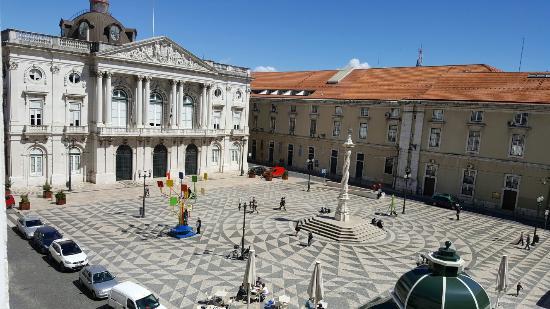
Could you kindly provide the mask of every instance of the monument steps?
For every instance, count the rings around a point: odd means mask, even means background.
[[[368,221],[360,219],[356,219],[346,222],[337,221],[332,218],[320,216],[308,218],[302,222],[302,229],[331,240],[339,242],[354,243],[361,243],[373,241],[379,239],[384,238],[386,234],[384,230],[372,225]]]

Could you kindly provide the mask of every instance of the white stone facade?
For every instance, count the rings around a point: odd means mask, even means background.
[[[66,184],[71,169],[71,182],[111,183],[120,180],[136,180],[139,170],[151,170],[155,177],[164,177],[167,171],[176,177],[179,171],[187,174],[240,173],[241,169],[246,170],[246,158],[240,149],[247,149],[250,73],[248,69],[201,60],[166,37],[160,37],[119,45],[90,42],[5,29],[2,33],[4,86],[5,95],[6,171],[15,187],[42,185],[47,181],[57,186]],[[198,153],[195,160],[193,148]]]

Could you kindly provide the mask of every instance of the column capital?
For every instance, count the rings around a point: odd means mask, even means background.
[[[108,71],[107,72],[106,70],[105,75],[107,78],[111,78],[113,74],[112,72]]]
[[[228,85],[227,87],[226,85],[226,91],[230,91],[232,88],[232,87]]]
[[[171,79],[170,82],[171,85],[177,85],[179,81],[175,79]]]
[[[103,76],[105,72],[106,71],[100,70],[96,70],[95,72],[95,76],[98,77],[103,77]]]
[[[138,81],[140,81],[144,79],[146,77],[143,75],[137,75],[135,76]]]
[[[150,82],[152,79],[152,77],[150,76],[145,76],[144,78],[146,82]]]

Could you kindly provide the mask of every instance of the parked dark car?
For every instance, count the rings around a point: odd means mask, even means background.
[[[442,193],[440,194],[436,194],[432,196],[430,203],[435,206],[442,207],[450,209],[454,209],[457,205],[460,206],[460,202],[455,196],[448,194]]]
[[[263,173],[268,169],[262,166],[255,166],[251,168],[250,167],[249,171],[253,171],[257,176],[262,176],[263,174]]]
[[[50,226],[44,226],[39,228],[34,232],[34,236],[30,241],[32,246],[39,252],[45,254],[48,252],[49,247],[54,240],[61,239],[62,235],[54,228]]]

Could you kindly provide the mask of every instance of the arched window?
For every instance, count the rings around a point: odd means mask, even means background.
[[[213,165],[219,165],[220,159],[220,147],[217,145],[213,145],[212,148],[212,161]]]
[[[181,114],[181,125],[183,129],[192,129],[193,127],[193,115],[194,103],[193,99],[189,96],[188,95],[184,97],[183,102]]]
[[[69,160],[70,160],[69,164],[70,168],[70,172],[73,174],[80,174],[81,168],[81,154],[79,149],[75,147],[74,147],[70,149],[69,154]]]
[[[153,127],[160,127],[162,124],[162,117],[163,99],[161,95],[157,92],[153,92],[150,96],[149,109],[148,111],[149,125]]]
[[[240,154],[240,148],[238,144],[232,144],[232,145],[230,149],[231,161],[232,163],[239,162]]]
[[[36,177],[43,176],[44,156],[44,154],[42,150],[38,148],[32,148],[30,151],[30,176]]]
[[[120,89],[114,89],[112,97],[111,117],[112,125],[116,127],[126,127],[127,125],[128,98],[126,92]]]

